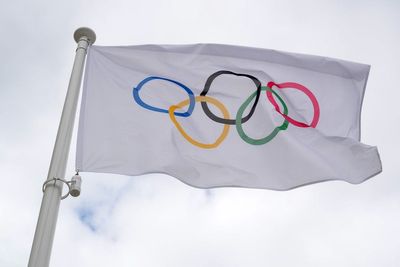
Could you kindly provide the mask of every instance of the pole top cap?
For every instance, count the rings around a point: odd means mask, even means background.
[[[74,40],[78,43],[81,37],[87,37],[89,41],[90,44],[93,44],[96,40],[96,36],[95,32],[91,29],[87,27],[79,27],[74,33]]]

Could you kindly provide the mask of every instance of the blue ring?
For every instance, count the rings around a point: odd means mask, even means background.
[[[177,81],[175,81],[171,79],[155,76],[149,76],[140,82],[137,86],[133,88],[133,97],[134,99],[137,103],[138,104],[144,108],[157,112],[165,113],[169,114],[167,109],[163,109],[151,106],[143,102],[139,95],[139,92],[146,83],[152,80],[163,80],[168,81],[175,84],[179,86],[187,92],[189,96],[190,102],[188,109],[186,112],[174,112],[175,116],[187,117],[191,115],[194,109],[195,103],[195,98],[193,93],[192,90],[183,84]]]

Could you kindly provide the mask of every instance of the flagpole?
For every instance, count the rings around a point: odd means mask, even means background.
[[[66,96],[56,139],[47,178],[44,187],[44,192],[31,251],[28,267],[45,267],[49,266],[51,252],[62,193],[63,183],[61,179],[65,179],[65,173],[77,106],[86,54],[88,47],[95,42],[96,36],[93,30],[86,28],[78,28],[74,34],[74,38],[77,43],[75,58]]]

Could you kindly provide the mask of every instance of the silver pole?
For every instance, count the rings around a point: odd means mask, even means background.
[[[68,157],[75,117],[80,88],[86,53],[88,46],[94,43],[96,38],[94,31],[88,28],[78,28],[74,34],[74,38],[77,43],[76,53],[67,93],[58,130],[48,174],[47,181],[57,178],[65,178],[65,173]],[[51,252],[61,198],[63,183],[59,181],[55,182],[49,182],[46,187],[43,197],[31,251],[28,267],[45,267],[49,266]]]

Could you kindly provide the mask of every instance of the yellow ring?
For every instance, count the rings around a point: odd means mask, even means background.
[[[211,144],[207,144],[201,143],[195,140],[187,134],[177,120],[174,113],[177,108],[182,108],[190,103],[190,98],[181,102],[176,105],[171,106],[168,111],[170,118],[183,137],[192,144],[198,147],[206,149],[216,148],[227,136],[229,131],[229,125],[225,124],[222,132],[215,142]],[[195,96],[195,102],[208,102],[216,106],[222,112],[224,119],[229,119],[230,117],[229,113],[225,106],[220,102],[212,97],[206,96]]]

